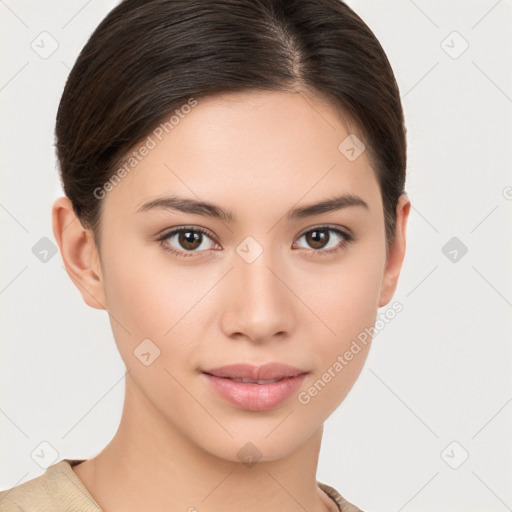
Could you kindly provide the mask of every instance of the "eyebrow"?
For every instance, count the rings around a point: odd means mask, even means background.
[[[137,209],[137,213],[153,210],[171,210],[214,218],[229,222],[236,222],[236,217],[231,211],[226,210],[215,204],[194,199],[176,196],[170,196],[155,199],[145,203]],[[321,214],[333,212],[341,209],[353,206],[359,206],[369,210],[368,204],[359,196],[352,194],[346,194],[316,203],[292,209],[286,215],[287,221],[296,220]]]

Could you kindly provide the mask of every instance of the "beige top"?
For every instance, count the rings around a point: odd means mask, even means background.
[[[81,481],[71,468],[86,459],[64,459],[46,469],[45,473],[31,480],[0,493],[0,512],[104,512],[95,501]],[[345,500],[333,487],[317,482],[318,486],[336,502],[341,512],[364,512]]]

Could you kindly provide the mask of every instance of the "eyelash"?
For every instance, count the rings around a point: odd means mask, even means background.
[[[199,227],[182,227],[168,232],[159,238],[157,240],[165,251],[173,254],[179,257],[197,257],[196,255],[207,251],[180,251],[175,249],[169,245],[164,243],[168,238],[185,231],[189,231],[202,234],[213,240],[213,238],[209,233],[209,232]],[[355,241],[355,237],[352,235],[339,229],[326,225],[325,225],[312,228],[306,231],[299,236],[299,239],[310,232],[324,230],[336,233],[344,239],[335,249],[324,250],[310,249],[309,252],[319,256],[328,256],[343,251],[351,242]]]

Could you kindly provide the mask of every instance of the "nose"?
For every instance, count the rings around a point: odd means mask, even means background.
[[[233,338],[245,338],[255,344],[291,336],[295,325],[294,298],[289,282],[291,278],[284,265],[275,261],[271,256],[269,251],[264,251],[255,261],[249,262],[236,255],[233,269],[230,273],[229,283],[226,292],[230,297],[224,302],[225,306],[221,319],[221,326],[226,336]],[[299,302],[295,298],[295,305]]]

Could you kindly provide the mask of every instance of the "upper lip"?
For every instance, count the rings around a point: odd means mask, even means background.
[[[271,362],[260,366],[255,366],[247,364],[233,364],[207,370],[203,372],[218,377],[233,378],[244,378],[254,380],[268,380],[292,377],[308,372],[289,365],[275,362]]]

